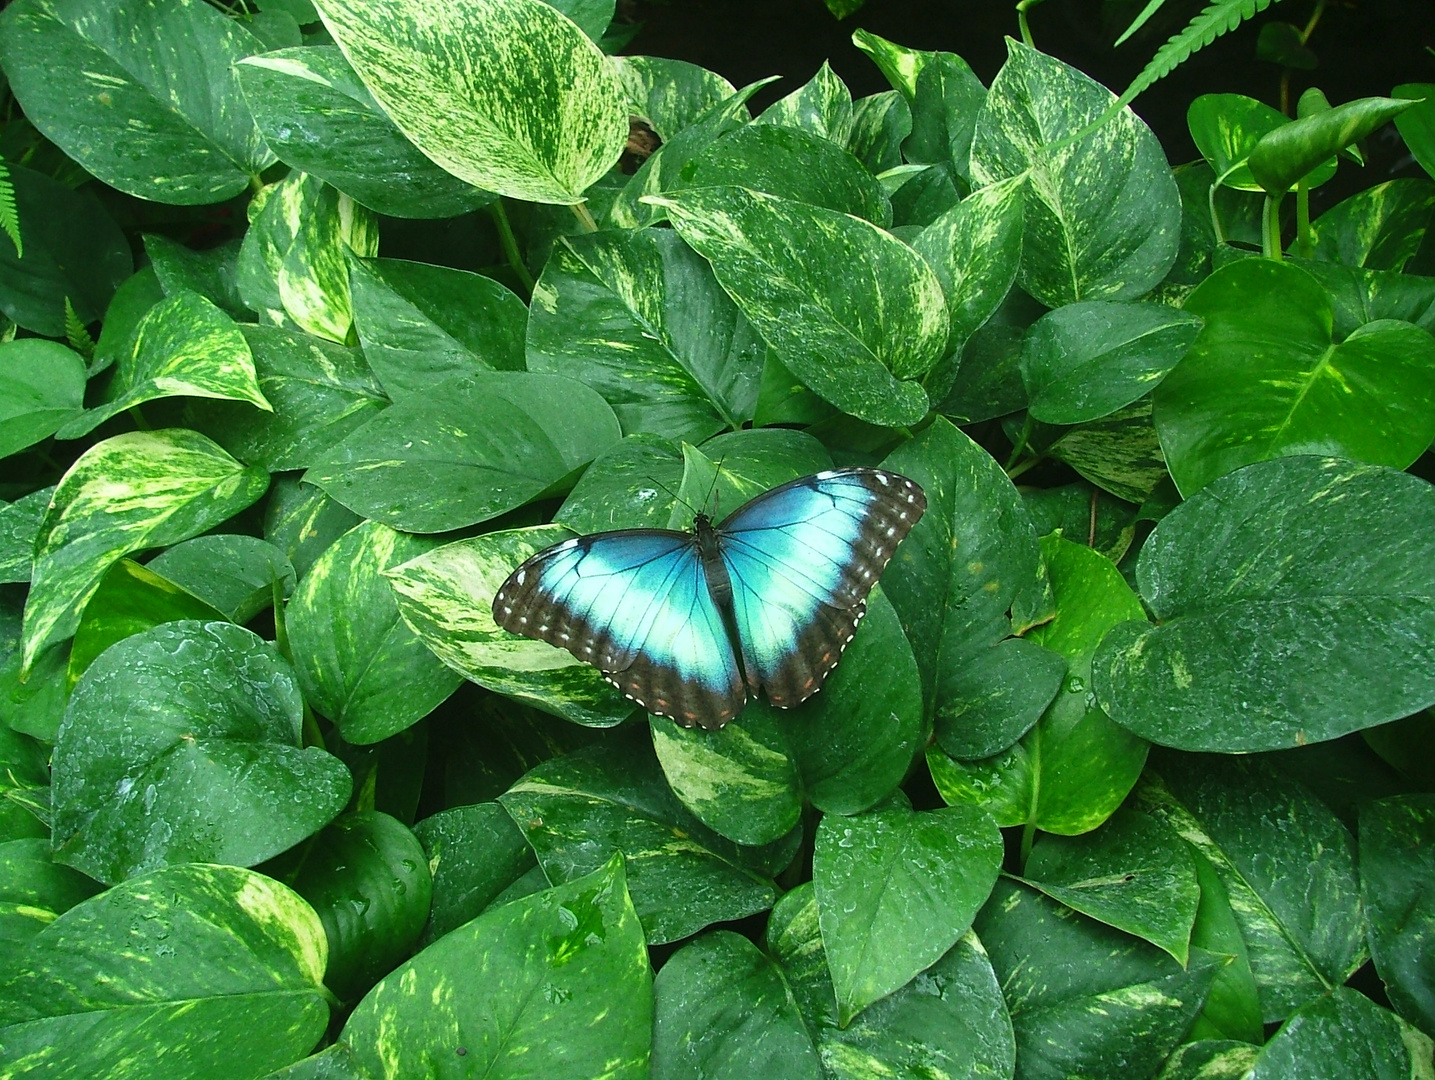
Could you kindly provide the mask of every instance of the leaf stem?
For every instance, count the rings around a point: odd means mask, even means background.
[[[1313,240],[1310,225],[1309,190],[1306,177],[1302,177],[1296,187],[1296,235],[1295,246],[1296,254],[1302,258],[1311,258],[1313,251]]]
[[[1028,411],[1023,426],[1016,440],[1008,460],[1004,468],[1010,477],[1012,469],[1016,464],[1022,453],[1026,450],[1031,433],[1034,427],[1034,420]]]
[[[1269,193],[1265,196],[1262,212],[1262,233],[1263,255],[1276,261],[1283,261],[1283,256],[1279,220],[1279,209],[1283,196],[1273,196]]]
[[[1020,32],[1024,44],[1030,47],[1035,47],[1027,18],[1026,12],[1031,8],[1042,2],[1042,0],[1018,0],[1016,7]]]
[[[572,210],[580,223],[586,232],[598,232],[598,226],[587,206],[585,202],[580,202],[572,205]]]
[[[152,427],[147,421],[140,410],[140,406],[136,405],[130,407],[127,411],[137,428],[142,431],[153,431]]]
[[[524,262],[513,230],[500,196],[487,205],[487,209],[495,224],[501,245],[510,267],[522,285],[527,295],[531,296],[535,284],[535,280]]]

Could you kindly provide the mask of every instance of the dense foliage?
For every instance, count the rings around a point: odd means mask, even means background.
[[[0,57],[11,94],[0,188],[0,481],[0,914],[0,1078],[845,1077],[1396,1080],[1435,1073],[1435,498],[1426,451],[1435,435],[1435,180],[1377,182],[1311,221],[1309,195],[1389,122],[1435,176],[1435,83],[1336,105],[1307,92],[1293,119],[1253,98],[1207,94],[1189,105],[1200,161],[1173,169],[1153,133],[1105,87],[1021,41],[988,87],[957,57],[856,34],[893,89],[856,100],[829,68],[753,118],[748,88],[682,61],[626,55],[603,0],[266,0],[231,11],[197,0],[13,0],[0,15]],[[930,507],[885,573],[860,632],[820,695],[788,712],[758,701],[716,733],[647,717],[566,652],[497,629],[491,597],[520,560],[563,537],[628,526],[670,527],[832,464],[881,464],[921,483]],[[1148,82],[1259,5],[1216,3],[1153,62]]]

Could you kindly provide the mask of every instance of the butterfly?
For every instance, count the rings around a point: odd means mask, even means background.
[[[918,484],[889,470],[846,467],[800,478],[756,496],[716,525],[703,512],[695,515],[693,531],[637,529],[602,532],[564,541],[532,556],[509,576],[494,597],[493,616],[502,629],[556,645],[598,668],[606,680],[643,708],[686,727],[721,728],[762,690],[772,705],[791,708],[815,694],[840,658],[865,613],[867,597],[897,547],[926,510],[926,498]]]

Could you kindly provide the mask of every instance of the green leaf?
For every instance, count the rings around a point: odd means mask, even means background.
[[[936,165],[966,181],[971,179],[971,144],[980,111],[988,92],[965,60],[951,52],[930,53],[916,76],[914,92],[909,100],[912,118],[912,132],[902,145],[903,155],[909,162]]]
[[[66,425],[83,407],[86,376],[84,359],[60,343],[33,338],[0,342],[0,458],[6,457],[45,439]]]
[[[320,554],[342,535],[361,522],[358,517],[314,486],[305,484],[297,477],[281,476],[275,482],[265,507],[264,538],[284,553],[299,576],[305,574]]]
[[[0,938],[12,949],[53,922],[56,917],[91,896],[101,888],[96,882],[72,869],[54,861],[49,840],[37,837],[0,841]],[[11,975],[10,962],[15,957],[12,952],[0,973],[0,981]]]
[[[313,907],[323,925],[330,949],[324,983],[340,997],[352,1001],[408,957],[429,915],[432,878],[419,841],[403,824],[387,814],[369,810],[343,815],[322,830],[304,854],[302,866],[290,883]]]
[[[421,5],[398,0],[315,0],[326,26],[375,99],[407,138],[442,168],[472,185],[515,198],[540,203],[579,203],[584,191],[612,167],[622,150],[628,132],[623,89],[606,57],[571,21],[540,0],[435,0]]]
[[[775,125],[810,134],[843,147],[851,134],[853,102],[848,87],[825,60],[820,68],[806,84],[771,105],[753,121],[759,125]]]
[[[1206,321],[1185,359],[1154,392],[1155,422],[1172,474],[1184,496],[1238,467],[1285,454],[1324,453],[1404,469],[1435,439],[1435,339],[1417,327],[1391,319],[1364,324],[1339,343],[1332,339],[1333,309],[1329,296],[1310,275],[1291,265],[1261,259],[1244,259],[1223,268],[1206,279],[1187,300],[1186,308]]]
[[[243,334],[231,318],[199,294],[185,288],[153,306],[136,327],[132,354],[119,356],[112,392],[117,396],[105,404],[89,410],[60,429],[59,438],[77,439],[126,409],[154,399],[171,396],[220,398],[245,402],[269,413],[274,410],[258,384],[253,356]]]
[[[1100,490],[1086,483],[1078,482],[1022,492],[1023,503],[1032,519],[1036,533],[1043,536],[1058,529],[1066,538],[1086,542],[1105,557],[1119,564],[1133,543],[1137,509],[1114,498],[1104,497]]]
[[[1115,99],[1110,92],[1076,70],[1023,44],[1008,40],[1008,60],[994,80],[978,118],[971,153],[972,182],[977,188],[1019,175],[1028,179],[1024,212],[1022,265],[1018,280],[1025,292],[1051,307],[1088,299],[1125,299],[1139,297],[1164,278],[1177,254],[1181,216],[1179,195],[1159,143],[1146,125],[1127,108],[1081,139],[1053,148],[1103,115]]]
[[[1078,424],[1106,416],[1144,396],[1180,362],[1202,327],[1199,316],[1151,302],[1092,301],[1067,305],[1043,316],[1029,329],[1022,356],[1022,374],[1029,398],[1029,415],[1043,423]]]
[[[875,176],[903,165],[901,144],[911,130],[911,113],[907,102],[897,91],[886,91],[857,99],[853,104],[853,126],[847,147]]]
[[[142,239],[154,271],[167,296],[187,289],[197,293],[237,320],[252,321],[255,314],[245,306],[239,296],[237,284],[237,263],[242,241],[236,237],[215,247],[197,251],[161,235],[145,234]],[[106,313],[106,324],[113,315]]]
[[[1175,829],[1211,863],[1225,890],[1242,935],[1257,986],[1265,1023],[1283,1019],[1296,1009],[1344,982],[1364,960],[1364,919],[1360,904],[1354,839],[1333,813],[1299,784],[1248,758],[1185,758],[1163,760],[1160,778],[1149,774],[1138,794],[1138,806]]]
[[[523,371],[523,342],[528,313],[522,301],[504,286],[482,275],[445,267],[393,259],[350,260],[350,276],[356,328],[366,359],[392,400],[442,393],[456,379],[493,370]]]
[[[871,594],[862,627],[820,693],[797,710],[779,710],[762,701],[750,701],[739,717],[716,732],[686,729],[661,718],[651,717],[654,746],[672,791],[707,827],[743,844],[775,842],[797,823],[804,798],[823,811],[842,814],[861,813],[892,792],[906,775],[923,738],[922,709],[916,665],[893,608],[879,589]]]
[[[490,203],[495,196],[453,176],[420,152],[395,126],[351,68],[337,46],[309,45],[250,57],[234,66],[244,97],[266,142],[282,160],[297,170],[316,176],[375,212],[399,218],[446,218],[460,215]]]
[[[1322,214],[1312,225],[1315,258],[1340,263],[1347,266],[1399,271],[1418,253],[1435,217],[1435,182],[1406,177],[1369,187],[1347,198]]]
[[[391,1080],[430,1073],[440,1060],[451,1062],[438,1067],[493,1080],[540,1076],[554,1080],[590,1080],[597,1064],[609,1080],[640,1080],[647,1077],[653,1018],[652,974],[642,932],[626,889],[622,859],[605,859],[593,873],[488,912],[433,945],[383,979],[355,1009],[340,1036],[374,1080]],[[428,1032],[422,1040],[408,1039],[403,1032]]]
[[[615,415],[597,393],[577,382],[560,376],[522,372],[492,372],[456,383],[442,396],[414,397],[390,407],[312,463],[304,478],[362,515],[410,532],[443,532],[494,518],[549,491],[621,437]]]
[[[939,418],[920,434],[888,456],[883,465],[917,482],[926,494],[928,509],[896,553],[884,576],[884,588],[898,613],[917,660],[928,706],[938,719],[960,717],[973,703],[964,695],[972,689],[960,676],[973,665],[984,665],[990,649],[1011,633],[1007,611],[1020,588],[1037,577],[1040,560],[1037,540],[1018,493],[991,456],[945,419]]]
[[[948,951],[966,930],[994,884],[1002,859],[1002,841],[994,821],[981,809],[965,805],[917,813],[904,800],[853,818],[824,817],[818,826],[813,852],[813,874],[822,938],[837,997],[839,1026],[845,1027],[864,1008],[900,987]]]
[[[1238,94],[1206,94],[1194,99],[1187,111],[1188,129],[1198,149],[1214,171],[1216,182],[1226,187],[1253,192],[1263,190],[1248,168],[1248,158],[1262,137],[1289,122],[1289,118],[1278,110],[1254,98]],[[1311,188],[1322,185],[1336,173],[1336,161],[1333,155],[1306,177],[1306,185]]]
[[[371,1076],[358,1065],[353,1053],[345,1043],[334,1043],[325,1049],[269,1074],[264,1080],[372,1080]]]
[[[1017,1059],[1024,1077],[1054,1078],[1076,1076],[1105,1080],[1151,1075],[1180,1040],[1205,999],[1219,963],[1207,958],[1185,970],[1154,946],[1089,919],[1024,886],[1002,880],[976,919],[976,932],[986,948],[1007,1002],[1016,1038]]]
[[[705,933],[670,956],[654,981],[654,1012],[652,1072],[653,1080],[744,1080],[756,1076],[801,1080],[821,1080],[823,1070],[795,1000],[777,965],[745,938],[726,930]]]
[[[908,380],[929,370],[939,357],[947,333],[947,314],[939,281],[923,259],[896,239],[867,222],[825,209],[735,188],[688,189],[657,199],[684,240],[712,263],[720,283],[790,371],[826,400],[862,420],[885,426],[911,425],[926,415],[927,398],[920,385]]]
[[[737,129],[711,143],[684,172],[682,187],[708,187],[737,186],[861,217],[883,228],[891,223],[891,205],[878,180],[855,157],[835,143],[811,131],[759,121]]]
[[[25,680],[21,680],[21,652],[17,648],[0,667],[0,747],[6,742],[4,728],[51,743],[62,720],[70,687],[67,677],[70,648],[65,644],[58,644],[42,652],[33,664]],[[17,805],[9,808],[0,802],[0,835],[4,835],[4,827],[14,822],[14,816],[6,811],[22,809]],[[48,777],[41,771],[34,780],[48,785]]]
[[[1188,964],[1190,937],[1200,898],[1200,887],[1192,857],[1184,841],[1168,826],[1138,810],[1122,809],[1095,831],[1078,837],[1046,836],[1033,847],[1023,870],[1023,881],[1077,911],[1157,945],[1184,967]]]
[[[1338,987],[1328,996],[1317,999],[1294,1014],[1260,1051],[1249,1074],[1253,1080],[1344,1080],[1351,1076],[1373,1080],[1405,1080],[1430,1076],[1431,1040],[1403,1026],[1394,1015],[1348,987]]]
[[[234,534],[218,534],[197,537],[167,549],[147,564],[147,568],[209,603],[231,621],[242,625],[273,604],[275,582],[286,598],[293,590],[296,576],[294,568],[281,550],[273,544],[253,537]]]
[[[1236,917],[1227,891],[1211,862],[1194,846],[1188,844],[1200,885],[1200,902],[1191,935],[1191,947],[1230,957],[1230,962],[1218,972],[1204,1006],[1188,1037],[1212,1037],[1237,1040],[1258,1045],[1265,1040],[1258,986],[1251,968],[1240,923]],[[1143,792],[1139,805],[1146,803]]]
[[[305,468],[367,422],[388,404],[362,352],[318,337],[276,327],[246,325],[241,329],[252,354],[260,390],[272,404],[273,412],[263,412],[246,405],[200,400],[188,403],[186,417],[205,430],[235,456],[276,471]]]
[[[981,761],[954,763],[943,769],[937,787],[945,800],[985,804],[1002,825],[1029,824],[1048,832],[1072,836],[1096,828],[1116,810],[1139,778],[1147,755],[1148,744],[1115,724],[1102,710],[1091,688],[1091,657],[1111,627],[1144,615],[1139,602],[1112,563],[1093,550],[1052,535],[1042,540],[1042,552],[1055,598],[1055,616],[1027,634],[1027,639],[1066,659],[1066,673],[1061,688],[1035,727],[1007,752]]]
[[[231,65],[264,47],[237,22],[200,0],[181,0],[161,5],[125,0],[98,9],[82,0],[22,0],[6,8],[0,32],[0,61],[28,119],[85,169],[109,185],[137,197],[163,203],[188,205],[220,202],[239,193],[275,159],[243,106]],[[21,203],[21,219],[33,227]]]
[[[238,289],[245,304],[260,314],[261,321],[278,326],[286,317],[302,330],[343,344],[348,340],[352,319],[348,262],[349,252],[364,258],[378,253],[377,219],[373,213],[318,178],[298,172],[257,192],[248,209],[251,225],[244,238],[238,262]]]
[[[1024,181],[1017,177],[976,190],[921,231],[911,245],[933,267],[946,297],[950,323],[947,349],[958,350],[996,311],[1014,282],[1021,259],[1024,194]]]
[[[339,539],[321,555],[302,578],[287,608],[286,619],[295,670],[306,700],[318,712],[334,722],[341,736],[351,744],[373,744],[411,726],[447,699],[462,683],[462,675],[444,666],[402,619],[385,571],[435,548],[433,540],[401,534],[377,522],[365,522]]]
[[[74,463],[58,484],[37,536],[31,590],[26,603],[23,660],[27,669],[44,649],[72,634],[82,609],[112,563],[130,552],[177,543],[208,530],[259,499],[269,484],[264,469],[244,467],[203,435],[184,429],[122,434],[93,445]]]
[[[680,60],[654,56],[613,56],[611,61],[626,94],[629,111],[645,120],[665,143],[685,128],[695,123],[709,110],[732,96],[737,91],[725,78],[700,66]]]
[[[135,272],[123,280],[113,294],[104,310],[102,327],[90,365],[90,374],[94,375],[114,365],[121,357],[132,356],[136,328],[147,311],[166,296],[166,292],[158,278],[156,268],[152,265]]]
[[[30,580],[30,563],[34,558],[34,536],[40,532],[40,524],[56,488],[41,488],[5,506],[0,506],[0,582],[22,582]]]
[[[1069,429],[1047,448],[1048,455],[1066,463],[1087,480],[1118,498],[1138,504],[1144,503],[1161,484],[1170,482],[1158,435],[1152,421],[1153,405],[1150,397],[1144,397],[1100,419]]]
[[[70,651],[66,679],[67,689],[73,687],[83,673],[98,656],[115,643],[168,622],[183,620],[217,621],[228,617],[207,603],[147,567],[128,559],[122,559],[111,566],[84,608]]]
[[[301,749],[301,697],[292,673],[270,644],[232,623],[185,621],[165,624],[117,643],[90,665],[74,690],[56,741],[53,761],[56,850],[59,858],[94,877],[112,882],[154,867],[190,860],[253,865],[308,837],[342,809],[350,793],[350,776],[341,762],[317,748]]]
[[[419,821],[412,831],[421,844],[432,878],[432,903],[421,940],[424,945],[430,944],[479,915],[499,898],[501,893],[536,865],[532,851],[506,811],[496,801],[452,807]]]
[[[8,243],[0,244],[0,312],[22,327],[47,337],[64,337],[67,300],[78,318],[87,323],[101,317],[119,285],[132,275],[133,259],[128,241],[93,192],[73,190],[43,174],[14,164],[7,164],[19,211],[26,228],[25,254],[22,259]]]
[[[1145,738],[1186,749],[1231,752],[1284,748],[1328,739],[1408,715],[1435,701],[1429,652],[1433,555],[1420,555],[1435,520],[1435,493],[1426,481],[1387,469],[1325,458],[1291,457],[1250,466],[1214,482],[1163,518],[1144,546],[1135,573],[1142,597],[1158,623],[1134,622],[1111,630],[1092,665],[1097,697],[1115,720]]]
[[[138,1077],[150,1075],[158,1059],[171,1080],[248,1080],[303,1057],[323,1035],[330,1015],[321,984],[327,952],[322,925],[307,904],[287,887],[259,874],[232,866],[173,866],[127,881],[70,909],[26,945],[17,976],[0,988],[0,1066],[6,1076],[51,1080],[77,1076]]]
[[[1363,804],[1360,809],[1359,845],[1361,898],[1369,920],[1367,936],[1374,964],[1384,983],[1389,1000],[1399,1013],[1429,1035],[1435,1032],[1435,953],[1429,944],[1435,935],[1435,907],[1432,903],[1435,879],[1435,795],[1414,794]]]
[[[745,847],[727,840],[703,826],[672,794],[642,732],[631,731],[598,744],[537,766],[498,799],[527,837],[550,881],[562,883],[604,864],[616,850],[625,855],[634,903],[650,945],[679,940],[713,923],[740,918],[770,908],[777,895],[770,876],[783,869],[795,854],[799,833],[762,847]]]
[[[675,439],[701,440],[728,426],[735,428],[752,416],[766,347],[716,281],[708,264],[669,230],[646,229],[631,233],[607,232],[560,241],[534,289],[526,345],[528,370],[576,377],[598,392],[613,408],[625,433],[648,432]]]
[[[612,727],[632,714],[636,708],[603,680],[597,671],[558,647],[500,630],[492,616],[492,598],[512,571],[534,553],[575,534],[559,525],[491,533],[445,545],[387,571],[403,618],[435,655],[473,682],[574,722],[595,727]]]
[[[1395,87],[1391,93],[1393,98],[1417,100],[1417,104],[1397,115],[1394,122],[1412,155],[1431,176],[1435,178],[1435,83],[1407,83]]]
[[[1337,152],[1365,138],[1410,107],[1413,102],[1392,98],[1367,97],[1288,122],[1262,136],[1250,153],[1247,164],[1253,177],[1268,194],[1281,195]]]

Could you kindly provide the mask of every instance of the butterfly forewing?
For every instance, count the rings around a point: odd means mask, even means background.
[[[709,592],[693,536],[664,530],[627,530],[574,539],[539,553],[515,570],[495,596],[494,615],[499,627],[562,647],[579,659],[594,664],[613,685],[644,708],[685,725],[722,726],[739,711],[747,698],[721,615]]]
[[[748,686],[755,694],[760,687],[775,706],[792,707],[816,692],[839,659],[865,612],[865,601],[895,549],[926,509],[925,497],[917,484],[896,474],[876,469],[844,469],[821,473],[778,487],[740,507],[718,527],[719,543],[732,585],[734,614]]]

